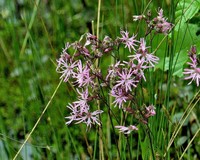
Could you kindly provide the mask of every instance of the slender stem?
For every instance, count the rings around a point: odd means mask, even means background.
[[[200,128],[199,128],[193,137],[188,144],[184,151],[179,159],[180,160],[182,159],[185,153],[190,146],[193,141],[198,134],[200,130]]]
[[[102,137],[103,139],[103,134],[101,126],[99,126],[99,152],[100,160],[104,160],[104,154],[103,145],[103,141]],[[99,30],[100,26],[99,28],[100,20],[100,14],[101,4],[101,0],[98,0],[98,6],[97,21],[97,38],[99,38]],[[100,109],[100,102],[101,101],[97,100],[98,108],[99,111]],[[97,59],[95,64],[97,69],[97,66],[98,68],[99,63],[98,59]],[[98,82],[98,79],[97,80]]]
[[[18,151],[13,159],[13,160],[17,160],[16,159],[24,146],[31,136],[37,126],[41,119],[44,114],[48,108],[53,99],[55,95],[63,80],[60,80],[59,84],[58,85],[55,90],[46,106],[42,112],[40,116],[34,126],[31,131],[28,135],[27,137]]]
[[[100,14],[101,4],[101,0],[98,0],[98,8],[97,21],[97,38],[99,38],[99,30],[100,18]]]

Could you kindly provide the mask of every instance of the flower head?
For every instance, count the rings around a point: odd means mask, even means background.
[[[133,17],[133,21],[143,20],[141,19],[145,18],[145,15],[134,15]]]
[[[75,83],[78,83],[79,88],[80,87],[84,86],[93,85],[94,83],[90,75],[90,69],[87,64],[84,66],[83,67],[82,61],[79,60],[78,64],[77,62],[77,71],[73,76],[74,79],[75,77],[76,81]]]
[[[113,64],[109,67],[107,77],[106,75],[106,80],[110,79],[111,78],[116,77],[118,72],[119,72],[119,67],[121,64],[121,63],[119,60],[114,66]]]
[[[121,132],[125,134],[130,134],[132,131],[137,130],[139,129],[135,126],[133,125],[131,125],[127,127],[123,126],[115,126],[115,128],[119,129],[119,132]]]
[[[125,87],[125,91],[127,92],[128,91],[132,91],[132,87],[137,87],[136,83],[139,81],[136,81],[134,76],[133,73],[132,69],[129,69],[125,68],[121,71],[123,72],[118,72],[119,80],[115,82],[117,83],[115,86],[116,88],[122,86],[120,87]]]
[[[128,99],[128,94],[125,90],[121,88],[117,88],[113,87],[113,89],[111,91],[111,97],[112,95],[115,99],[113,103],[115,104],[115,108],[118,104],[119,108],[121,108],[123,107],[123,103],[125,103]]]
[[[147,107],[146,106],[146,110],[145,117],[148,118],[151,116],[154,116],[156,114],[155,109],[156,108],[152,105],[151,105]]]
[[[194,67],[189,69],[184,69],[184,70],[183,74],[187,75],[185,78],[186,80],[191,79],[191,80],[188,84],[188,85],[192,83],[192,81],[195,81],[197,85],[198,86],[199,86],[200,78],[200,68],[192,66]]]
[[[100,121],[98,117],[102,112],[103,114],[103,111],[101,110],[97,110],[93,112],[91,112],[87,111],[82,114],[81,116],[76,119],[77,120],[76,124],[83,122],[84,123],[87,125],[87,128],[91,128],[92,123],[93,124],[97,124],[100,125]]]
[[[89,109],[88,100],[89,102],[89,96],[88,89],[86,89],[86,90],[81,92],[77,89],[78,94],[79,92],[79,97],[78,101],[73,102],[74,106],[78,108],[78,106],[81,114],[87,110]]]
[[[137,47],[136,42],[139,42],[135,39],[136,37],[137,36],[133,34],[132,37],[129,37],[129,32],[125,31],[121,31],[120,33],[121,33],[122,38],[118,38],[123,42],[121,43],[125,44],[125,48],[128,47],[130,53],[132,49],[133,50],[135,51],[136,50],[135,47],[136,45]]]
[[[161,9],[158,11],[158,15],[157,17],[153,19],[153,23],[155,24],[154,29],[155,29],[157,33],[161,33],[166,34],[171,30],[172,26],[172,24],[168,22],[167,23],[167,19],[163,17],[163,9]]]
[[[192,46],[189,52],[188,53],[188,54],[190,58],[191,62],[186,63],[189,65],[189,68],[184,69],[183,75],[184,73],[186,76],[185,78],[186,80],[191,79],[191,80],[188,84],[188,85],[192,83],[192,81],[195,81],[197,85],[198,86],[199,86],[200,78],[200,67],[198,67],[199,63],[196,55],[197,50],[196,52],[196,47],[194,46]]]
[[[57,72],[62,74],[60,78],[61,80],[63,77],[64,82],[67,82],[69,78],[73,76],[75,73],[74,69],[77,67],[77,63],[79,62],[75,61],[73,62],[68,53],[63,53],[59,59],[57,61],[58,65],[56,69]]]
[[[92,123],[93,124],[97,124],[100,125],[100,121],[98,117],[102,112],[103,114],[103,111],[101,110],[97,110],[93,112],[90,112],[89,109],[89,105],[88,108],[87,106],[85,110],[81,111],[80,112],[80,107],[79,109],[76,105],[70,104],[66,107],[69,108],[71,111],[70,116],[65,117],[65,118],[70,120],[65,123],[68,125],[74,121],[75,121],[76,124],[81,123],[85,123],[87,126],[87,128],[91,128]]]
[[[148,48],[150,47],[146,47],[146,43],[143,37],[142,39],[141,37],[140,41],[140,45],[135,55],[130,55],[129,57],[134,59],[132,60],[139,59],[140,59],[141,63],[143,60],[147,65],[148,63],[149,67],[154,67],[154,64],[158,63],[159,59],[159,58],[151,53],[148,52]]]

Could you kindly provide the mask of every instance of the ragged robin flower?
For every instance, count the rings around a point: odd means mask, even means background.
[[[189,65],[189,68],[184,69],[183,75],[184,73],[186,77],[184,78],[187,80],[191,79],[191,80],[188,84],[188,85],[192,83],[194,81],[195,81],[197,86],[199,86],[200,80],[200,69],[199,64],[196,53],[196,47],[194,46],[193,45],[188,53],[189,57],[191,61],[191,62],[186,63]],[[195,50],[195,54],[194,52]]]

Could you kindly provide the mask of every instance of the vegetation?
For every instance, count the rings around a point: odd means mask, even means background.
[[[200,43],[200,0],[174,0],[158,1],[144,0],[140,1],[134,0],[91,1],[87,0],[58,0],[30,0],[1,0],[0,5],[0,56],[1,60],[0,69],[0,159],[123,159],[200,159],[200,138],[199,134],[200,128],[199,120],[200,110],[200,92],[198,83],[200,79],[196,79],[188,85],[191,79],[186,80],[185,69],[191,67],[191,57],[195,55],[199,65]],[[104,112],[100,115],[101,125],[94,125],[88,130],[86,124],[65,124],[68,120],[64,118],[70,115],[70,111],[66,106],[77,99],[76,87],[73,82],[63,83],[60,79],[60,74],[55,71],[58,66],[57,61],[67,42],[72,43],[85,38],[86,33],[91,33],[101,40],[107,35],[114,40],[122,36],[120,31],[128,30],[130,35],[135,34],[138,41],[144,36],[149,51],[159,58],[159,62],[152,68],[145,70],[146,81],[141,80],[134,92],[136,101],[130,103],[133,109],[136,104],[143,109],[149,105],[154,105],[156,114],[148,118],[147,123],[142,123],[132,117],[127,117],[126,111],[121,110],[112,103],[114,98],[110,96],[108,89],[106,95],[110,108],[105,107],[105,103],[100,100],[97,103]],[[171,24],[171,31],[161,34],[153,31],[148,33],[145,20],[133,21],[133,15],[147,15],[151,13],[151,17],[156,17],[162,7],[165,19]],[[106,56],[98,61],[103,74],[107,73],[108,64],[115,64],[116,60],[128,61],[129,49],[120,44],[115,50],[116,56]],[[138,129],[127,135],[119,132],[114,126],[123,124],[124,121],[128,125],[136,123]],[[196,72],[199,77],[200,73]]]

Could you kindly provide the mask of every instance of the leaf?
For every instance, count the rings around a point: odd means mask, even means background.
[[[179,138],[177,142],[177,146],[181,146],[187,141],[188,137],[187,136],[183,136]]]
[[[175,30],[177,30],[182,27],[182,25],[190,19],[194,17],[197,12],[199,11],[200,7],[200,0],[181,0],[177,5],[176,11],[175,14],[175,23],[177,24],[175,28]]]
[[[179,112],[179,113],[174,114],[172,118],[172,122],[176,124],[177,123],[179,123],[183,115],[183,112]],[[185,126],[189,123],[189,119],[187,118],[183,125],[184,126]]]
[[[176,53],[174,58],[173,61],[172,69],[173,71],[173,76],[175,76],[182,77],[183,75],[183,66],[187,61],[188,57],[187,52],[187,50],[183,49],[180,53]],[[169,57],[165,57],[165,59],[162,59],[156,67],[159,68],[163,69],[163,63],[165,63],[164,66],[164,71],[170,70],[169,69]]]
[[[173,76],[183,77],[183,67],[186,62],[187,62],[188,58],[188,50],[190,49],[191,45],[196,45],[197,47],[197,51],[200,50],[200,36],[197,36],[196,33],[199,28],[197,25],[184,23],[182,26],[178,31],[174,30],[174,39],[173,43],[174,47],[173,62],[173,64],[171,68],[173,69]],[[169,70],[169,57],[164,57],[164,53],[163,53],[166,48],[163,47],[165,46],[161,46],[161,48],[157,51],[157,55],[160,59],[159,63],[156,66],[156,68],[160,68],[160,69],[165,71]],[[165,41],[165,42],[170,44],[170,43]],[[200,52],[196,53],[199,54],[199,53]]]
[[[183,66],[187,61],[188,59],[187,50],[183,49],[182,51],[181,49],[181,52],[176,54],[174,59],[173,66],[173,76],[175,76],[182,77],[183,75]]]

